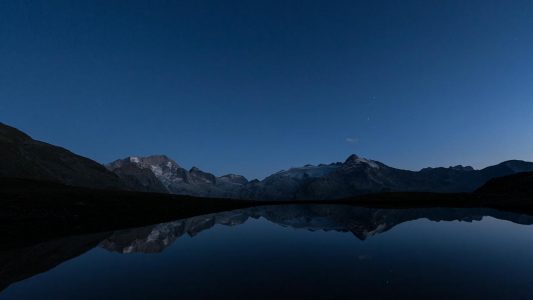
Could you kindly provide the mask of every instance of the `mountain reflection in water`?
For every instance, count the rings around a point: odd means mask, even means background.
[[[528,225],[533,224],[533,216],[484,208],[429,208],[407,209],[388,209],[366,208],[344,205],[279,205],[249,208],[193,217],[155,225],[118,231],[63,238],[27,247],[0,251],[0,291],[4,290],[13,283],[24,280],[37,274],[45,272],[66,261],[82,255],[92,249],[99,247],[115,253],[160,253],[174,243],[179,243],[180,237],[187,236],[193,237],[218,225],[227,226],[238,226],[250,220],[264,219],[273,224],[297,230],[333,232],[343,232],[363,242],[379,234],[383,234],[402,223],[424,218],[433,221],[459,221],[468,222],[479,221],[486,217],[509,221],[518,224]],[[3,292],[0,292],[1,300]]]
[[[360,240],[365,240],[377,234],[383,233],[402,223],[423,218],[433,221],[462,221],[466,222],[479,221],[484,217],[491,217],[525,225],[533,224],[533,216],[482,208],[429,208],[407,209],[380,209],[338,205],[286,205],[282,206],[273,206],[257,207],[199,216],[140,228],[117,231],[99,244],[106,250],[122,253],[157,253],[162,251],[183,235],[194,236],[217,225],[236,226],[243,224],[251,218],[255,219],[264,218],[272,223],[291,228],[313,231],[333,231],[350,233]]]

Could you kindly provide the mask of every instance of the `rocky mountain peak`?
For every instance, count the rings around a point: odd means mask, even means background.
[[[448,168],[454,170],[459,171],[474,171],[474,168],[470,166],[456,165],[457,166],[452,166]]]
[[[375,169],[379,169],[381,167],[375,161],[360,157],[354,154],[352,154],[345,160],[344,164],[344,168],[350,168],[361,165],[368,166]]]
[[[346,164],[355,163],[353,162],[358,162],[360,159],[360,157],[355,154],[351,154],[345,161],[344,163]]]
[[[248,181],[244,176],[235,174],[227,174],[218,178],[218,180],[236,184],[244,185],[244,184],[248,183]]]
[[[166,167],[170,169],[176,169],[181,168],[175,161],[169,158],[165,155],[150,155],[152,156],[143,157],[139,158],[139,163],[146,167],[147,166],[153,166]]]
[[[213,184],[216,182],[216,178],[213,174],[205,172],[196,167],[192,167],[189,172],[190,176],[190,182],[193,183],[206,183]]]

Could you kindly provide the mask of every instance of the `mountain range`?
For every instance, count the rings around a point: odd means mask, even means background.
[[[195,167],[188,170],[180,166],[173,160],[164,155],[155,155],[147,157],[129,157],[124,159],[120,159],[106,165],[107,169],[113,172],[135,189],[141,191],[159,192],[206,197],[238,198],[241,190],[249,182],[246,178],[240,175],[230,174],[218,177],[210,173],[205,172]]]
[[[187,170],[165,155],[157,155],[144,157],[132,156],[114,161],[104,166],[87,158],[75,154],[63,148],[35,140],[26,134],[12,127],[0,123],[0,176],[25,178],[52,181],[74,186],[127,190],[207,197],[264,200],[322,200],[346,198],[364,194],[384,192],[433,192],[446,193],[473,192],[487,182],[498,177],[533,171],[533,163],[519,160],[509,160],[493,166],[478,170],[468,166],[458,166],[434,168],[426,168],[419,171],[402,170],[388,166],[378,161],[363,158],[352,154],[343,162],[297,167],[275,173],[262,180],[247,180],[244,176],[233,174],[217,176],[194,167]]]
[[[388,166],[380,162],[351,155],[343,162],[290,168],[271,175],[260,181],[256,180],[249,181],[242,176],[232,174],[219,177],[195,168],[188,170],[181,167],[173,160],[163,155],[143,157],[130,157],[118,160],[106,165],[108,169],[132,184],[138,183],[137,190],[192,195],[196,196],[264,200],[324,200],[345,198],[365,194],[383,192],[435,192],[444,193],[473,192],[488,181],[494,178],[533,170],[533,163],[516,160],[511,160],[479,170],[466,166],[454,166],[446,168],[426,168],[419,171],[402,170]]]

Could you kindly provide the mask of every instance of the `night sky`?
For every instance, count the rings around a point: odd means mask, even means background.
[[[533,1],[133,1],[6,1],[0,1],[0,121],[16,127],[38,139],[62,146],[103,163],[131,155],[167,154],[186,168],[196,166],[219,175],[231,172],[261,178],[273,172],[293,166],[342,161],[352,152],[393,166],[416,170],[427,166],[472,165],[479,168],[509,159],[533,160]]]

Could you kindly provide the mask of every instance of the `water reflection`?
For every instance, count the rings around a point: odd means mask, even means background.
[[[483,208],[430,208],[408,209],[382,209],[368,208],[340,205],[287,205],[283,206],[273,206],[257,207],[199,216],[156,225],[114,232],[111,236],[100,243],[101,247],[110,251],[122,253],[157,253],[162,251],[183,235],[187,235],[193,237],[203,231],[211,229],[214,225],[235,226],[243,224],[248,220],[263,218],[275,224],[286,227],[311,231],[332,231],[352,233],[358,240],[365,240],[375,235],[383,233],[402,223],[423,218],[433,221],[452,221],[456,220],[466,222],[479,221],[486,217],[491,217],[525,225],[533,224],[533,216]]]
[[[383,234],[401,223],[419,219],[427,219],[433,221],[454,221],[473,222],[488,217],[526,225],[533,224],[533,216],[523,214],[480,208],[431,208],[409,209],[381,209],[336,205],[287,205],[275,206],[257,207],[199,216],[156,225],[119,231],[64,238],[20,249],[2,250],[0,254],[0,291],[13,283],[47,271],[64,262],[81,255],[95,247],[99,247],[115,253],[160,253],[174,243],[179,243],[179,238],[185,236],[193,237],[218,225],[229,226],[238,226],[250,220],[264,219],[273,224],[294,229],[307,231],[342,232],[362,241],[368,240],[377,235]],[[363,261],[368,259],[369,255],[361,255],[358,259]]]

